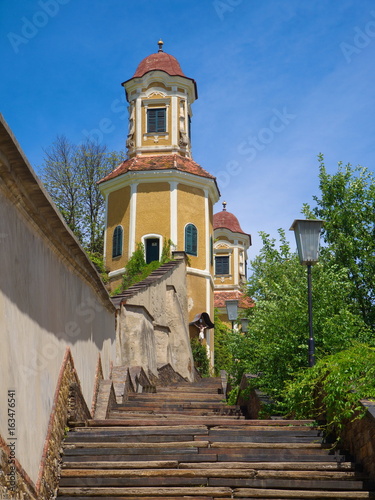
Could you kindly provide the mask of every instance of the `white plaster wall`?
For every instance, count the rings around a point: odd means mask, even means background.
[[[152,319],[143,307],[130,307],[124,306],[123,311],[121,325],[121,341],[122,349],[121,364],[129,367],[136,366],[140,366],[157,376],[157,369],[155,353],[156,350],[153,323]]]
[[[63,261],[60,255],[41,233],[18,211],[17,207],[4,197],[0,185],[0,332],[1,338],[0,361],[0,407],[6,411],[0,411],[0,433],[5,440],[9,437],[7,421],[7,389],[16,389],[16,456],[32,480],[36,481],[59,372],[66,348],[70,346],[87,405],[91,406],[96,365],[99,352],[102,357],[104,375],[108,376],[110,362],[115,356],[115,318],[88,283]]]
[[[141,365],[144,369],[155,373],[155,368],[169,362],[176,371],[188,379],[193,380],[193,363],[188,326],[186,278],[186,266],[182,263],[156,282],[152,284],[146,289],[137,293],[126,301],[126,306],[121,307],[119,319],[118,344],[119,348],[117,360],[118,364],[133,366]],[[140,307],[138,313],[134,308],[134,306],[143,306],[148,313],[147,315]],[[169,330],[168,334],[161,331],[163,328]],[[133,306],[132,310],[127,309],[127,305]],[[148,317],[152,315],[153,323]]]

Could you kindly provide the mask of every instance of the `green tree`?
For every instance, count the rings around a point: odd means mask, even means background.
[[[220,375],[220,370],[225,370],[228,372],[230,371],[232,363],[232,354],[229,343],[230,333],[231,335],[231,329],[223,322],[221,320],[216,309],[215,308],[214,317],[214,371],[216,376]]]
[[[350,348],[322,359],[312,369],[301,371],[292,381],[287,384],[283,395],[286,410],[295,418],[308,418],[319,419],[323,414],[326,418],[328,430],[339,436],[346,423],[365,414],[365,409],[360,403],[360,399],[373,399],[375,394],[375,349],[363,344],[358,344]]]
[[[297,255],[291,251],[283,230],[279,230],[280,243],[278,248],[275,239],[271,239],[269,235],[262,233],[263,245],[259,255],[250,263],[253,271],[248,284],[248,293],[255,302],[255,307],[250,310],[250,327],[247,336],[249,357],[246,368],[253,373],[261,372],[260,385],[269,395],[278,400],[287,380],[291,380],[297,371],[308,366],[308,342],[309,330],[308,326],[306,268],[300,265]],[[322,259],[313,269],[313,290],[314,330],[317,360],[349,347],[355,339],[362,342],[373,342],[372,333],[366,325],[349,297],[353,289],[353,284],[348,277],[346,269],[341,269],[329,260]]]
[[[194,363],[195,367],[200,375],[203,377],[209,377],[210,373],[209,359],[208,359],[206,346],[201,343],[198,338],[191,338],[191,345]]]
[[[80,229],[81,211],[80,203],[81,199],[79,179],[78,171],[75,167],[75,148],[68,140],[65,136],[58,136],[52,145],[48,148],[44,150],[44,158],[41,177],[44,184],[52,199],[60,211],[66,222],[79,239],[81,240],[82,236]]]
[[[95,143],[89,140],[78,146],[69,142],[65,136],[58,136],[52,145],[44,150],[44,158],[41,177],[47,190],[69,226],[87,251],[97,253],[103,253],[104,215],[104,200],[98,188],[97,182],[111,171],[120,163],[123,156],[121,152],[109,152],[105,145]]]
[[[324,220],[323,238],[326,245],[322,250],[322,254],[327,259],[329,258],[341,268],[346,268],[349,277],[353,285],[350,296],[357,304],[365,321],[371,328],[375,329],[375,290],[373,285],[375,272],[375,176],[366,168],[358,166],[354,168],[349,164],[344,166],[339,162],[338,171],[332,175],[328,174],[324,162],[323,155],[319,155],[320,196],[313,196],[317,206],[313,208],[306,204],[303,210],[305,215]]]
[[[231,385],[236,386],[240,381],[243,373],[249,368],[250,353],[250,345],[247,336],[237,330],[229,328],[219,317],[217,310],[215,310],[214,323],[214,370],[216,375],[219,375],[220,370],[226,370],[229,376]]]

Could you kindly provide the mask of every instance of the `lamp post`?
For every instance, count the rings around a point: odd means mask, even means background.
[[[237,300],[228,300],[226,301],[225,301],[227,312],[228,320],[232,322],[232,331],[234,328],[234,323],[237,319],[238,313],[238,305],[239,301]]]
[[[319,220],[305,219],[296,219],[293,223],[290,229],[294,231],[297,245],[297,248],[301,265],[307,265],[308,296],[309,331],[309,342],[308,346],[309,366],[311,367],[315,365],[315,348],[312,317],[312,291],[311,266],[317,263],[319,258],[319,244],[321,229],[323,225],[323,221]]]
[[[241,329],[243,333],[247,333],[248,332],[249,324],[249,319],[247,318],[242,318],[241,321]]]

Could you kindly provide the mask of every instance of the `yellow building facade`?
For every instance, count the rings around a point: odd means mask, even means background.
[[[213,220],[213,205],[219,200],[219,192],[215,178],[192,159],[190,130],[192,115],[192,105],[197,96],[196,81],[185,76],[177,60],[163,51],[162,42],[159,42],[159,51],[145,58],[139,65],[133,77],[123,83],[129,105],[129,119],[127,141],[127,159],[99,183],[106,205],[106,224],[104,248],[105,263],[109,273],[111,288],[115,289],[121,282],[125,266],[140,241],[144,245],[146,262],[160,259],[164,242],[170,240],[173,250],[186,252],[189,260],[187,274],[189,321],[202,312],[206,312],[213,318],[214,297]],[[213,337],[208,334],[206,339],[209,349],[213,352]]]
[[[214,232],[214,304],[219,313],[219,317],[225,322],[229,324],[226,309],[226,301],[231,300],[238,300],[239,314],[241,316],[241,309],[246,309],[253,306],[251,299],[244,295],[243,290],[247,280],[247,264],[248,256],[247,252],[251,244],[251,235],[244,232],[241,227],[237,217],[226,210],[226,202],[223,202],[223,207],[222,211],[214,214],[213,222]]]

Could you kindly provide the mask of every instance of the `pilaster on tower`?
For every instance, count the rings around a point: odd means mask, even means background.
[[[140,155],[153,155],[178,154],[184,157],[191,158],[191,138],[190,127],[192,115],[191,105],[197,98],[197,90],[195,81],[185,76],[176,58],[163,51],[163,43],[160,39],[158,52],[150,55],[143,59],[138,66],[132,78],[122,83],[129,103],[129,125],[126,143],[129,158]]]

